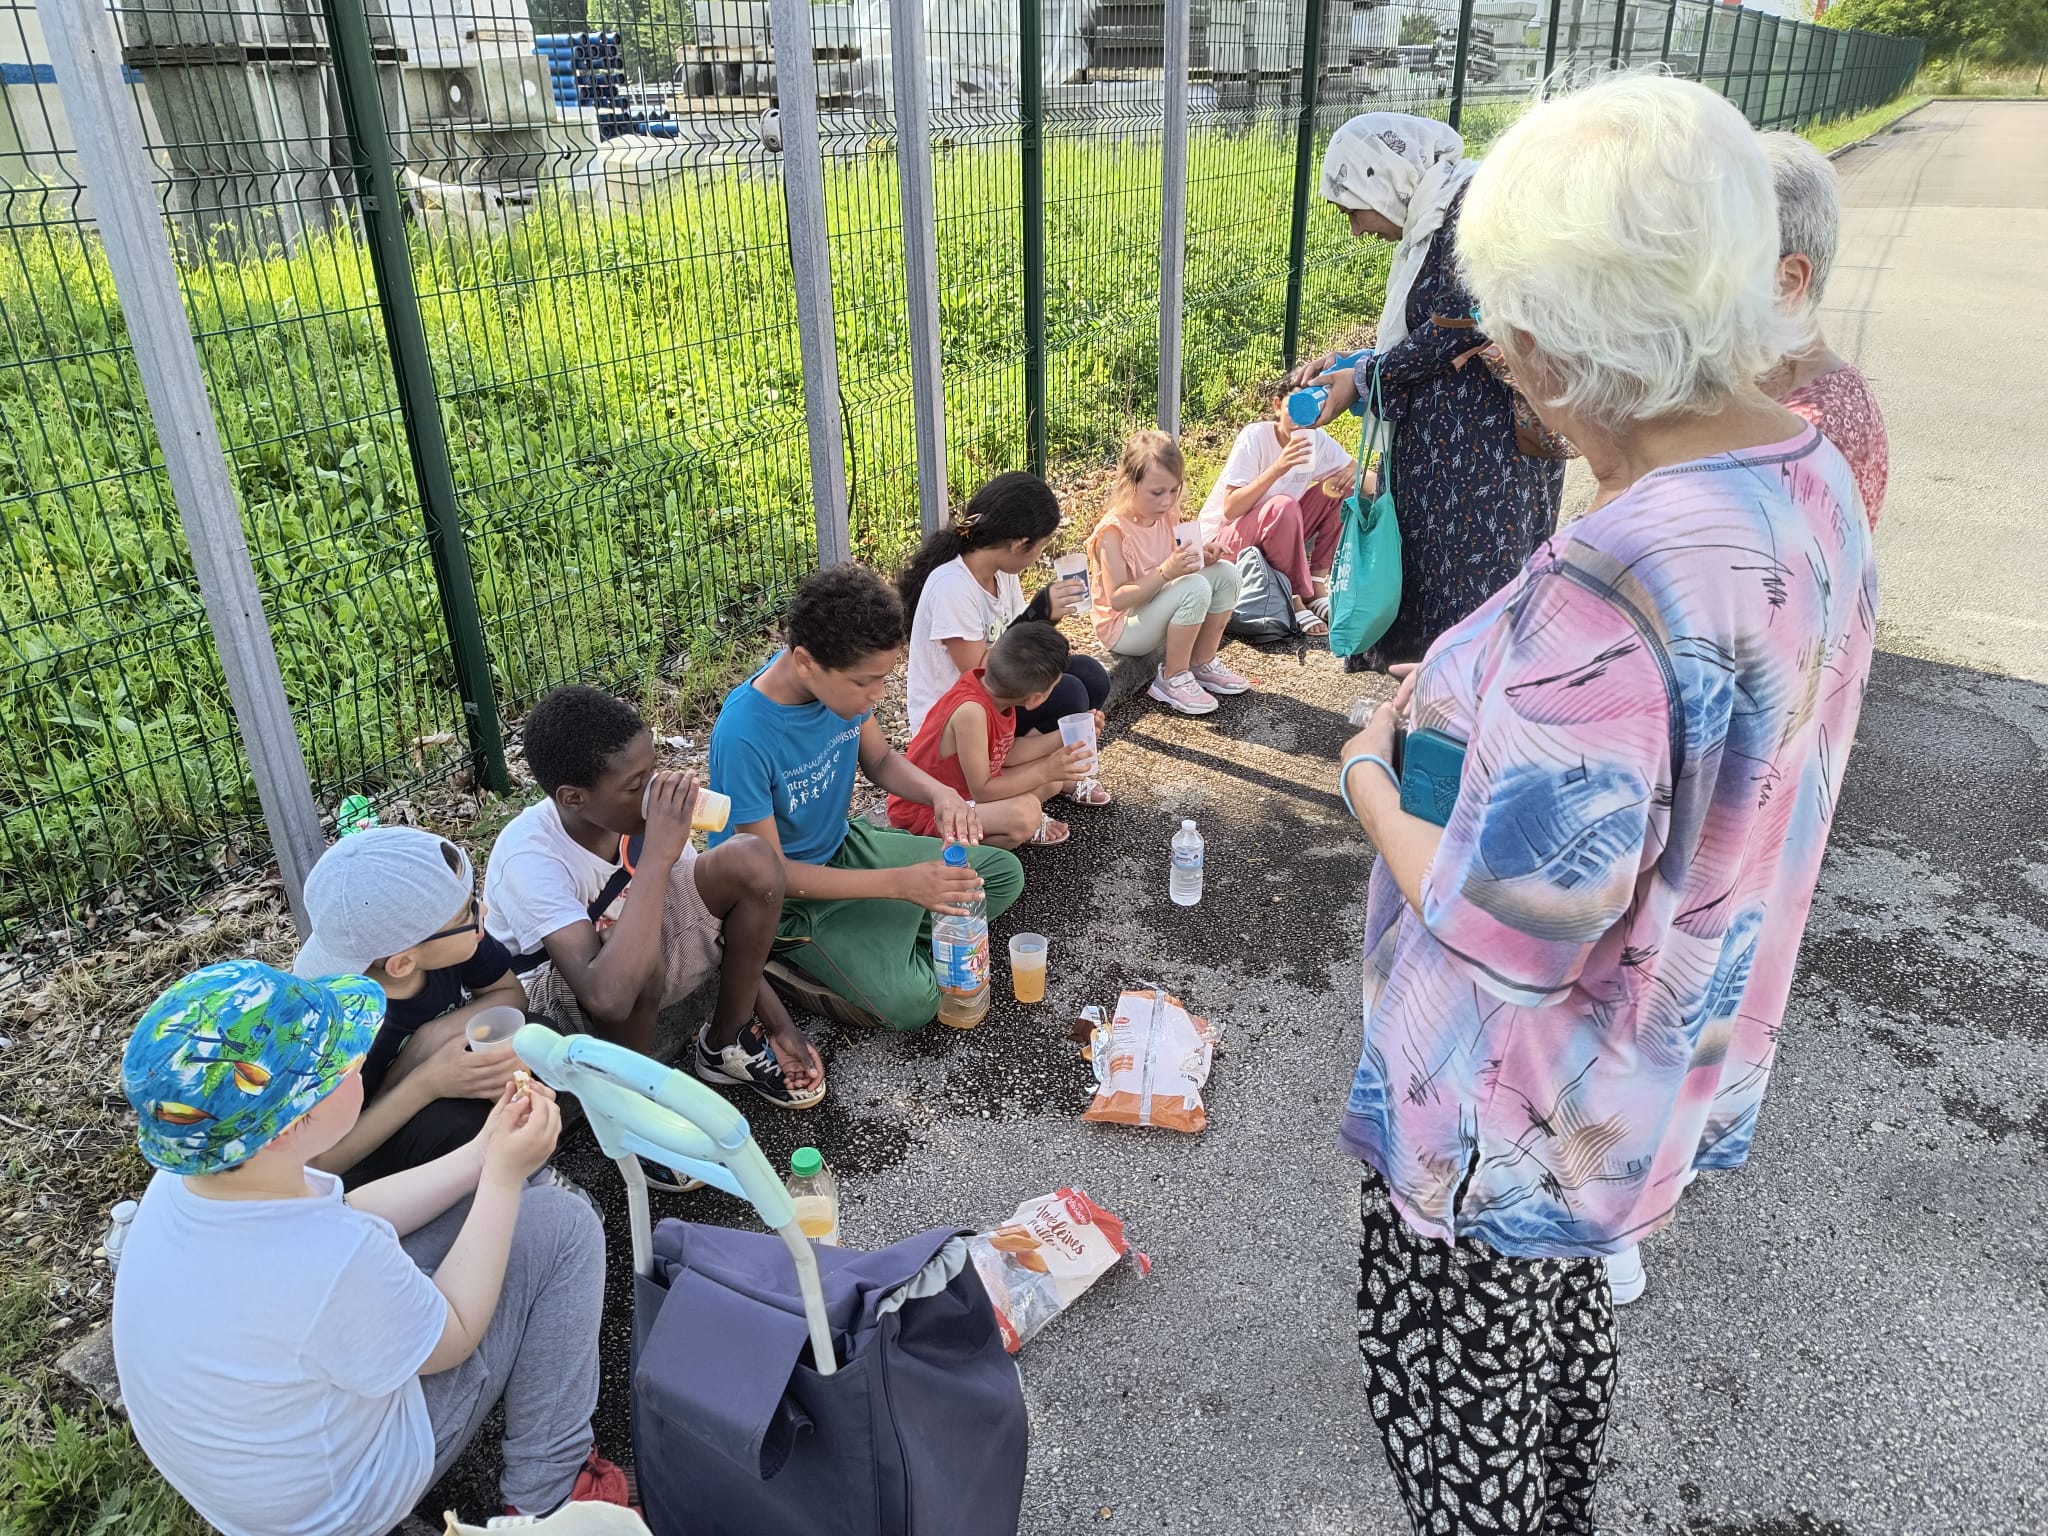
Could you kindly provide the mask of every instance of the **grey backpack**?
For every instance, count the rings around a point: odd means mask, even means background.
[[[1273,643],[1293,639],[1297,631],[1289,579],[1274,569],[1256,546],[1248,546],[1235,558],[1240,580],[1240,595],[1225,630],[1228,635],[1254,643]]]

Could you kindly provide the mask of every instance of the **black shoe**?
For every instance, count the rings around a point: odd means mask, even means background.
[[[747,1087],[769,1102],[788,1109],[809,1109],[822,1101],[827,1091],[823,1081],[810,1090],[798,1091],[789,1086],[759,1023],[751,1020],[742,1029],[734,1044],[717,1051],[707,1041],[708,1024],[697,1033],[695,1049],[696,1074],[704,1081],[715,1084]]]
[[[648,1188],[652,1191],[670,1194],[690,1193],[707,1187],[704,1180],[683,1175],[641,1154],[638,1158]]]

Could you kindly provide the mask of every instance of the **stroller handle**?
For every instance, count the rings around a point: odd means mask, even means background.
[[[794,1202],[754,1141],[747,1119],[715,1092],[681,1073],[618,1045],[586,1035],[565,1036],[545,1026],[528,1023],[513,1036],[513,1049],[552,1089],[577,1095],[605,1154],[615,1160],[637,1154],[711,1184],[752,1204],[765,1225],[778,1230],[794,1219]]]
[[[603,1152],[617,1162],[627,1186],[635,1273],[648,1277],[654,1271],[647,1186],[638,1158],[644,1156],[679,1173],[699,1178],[752,1204],[762,1221],[782,1238],[796,1271],[816,1368],[823,1376],[835,1373],[836,1359],[814,1251],[797,1224],[794,1201],[753,1139],[747,1119],[716,1093],[681,1073],[621,1046],[584,1035],[565,1036],[546,1026],[528,1023],[511,1040],[515,1052],[550,1088],[577,1096]]]

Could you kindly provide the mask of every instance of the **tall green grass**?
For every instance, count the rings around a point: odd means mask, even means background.
[[[680,180],[614,212],[577,197],[551,196],[510,230],[414,229],[414,266],[497,692],[509,709],[572,676],[622,680],[683,663],[768,613],[815,558],[803,393],[780,183],[726,171]],[[11,949],[120,891],[135,905],[168,899],[258,850],[255,799],[103,254],[92,236],[56,217],[0,227],[0,513],[0,860],[20,876],[0,883],[0,949]],[[368,252],[345,224],[297,246],[186,268],[184,290],[287,688],[320,796],[394,792],[449,765],[460,746],[460,709]],[[1059,464],[1096,463],[1157,408],[1157,144],[1055,140],[1047,146],[1050,440]],[[1192,154],[1183,394],[1190,423],[1221,415],[1279,368],[1294,145],[1286,134],[1199,134]],[[827,194],[856,553],[884,565],[899,557],[918,530],[894,158],[833,163]],[[1021,231],[1015,150],[962,148],[935,168],[952,495],[1024,460]],[[1385,263],[1316,209],[1304,295],[1304,345],[1377,311]]]

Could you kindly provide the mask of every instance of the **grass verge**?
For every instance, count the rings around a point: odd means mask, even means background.
[[[1926,92],[1910,92],[1892,102],[1864,113],[1803,129],[1803,136],[1826,154],[1880,133],[1902,117],[1928,102],[1932,98]]]

